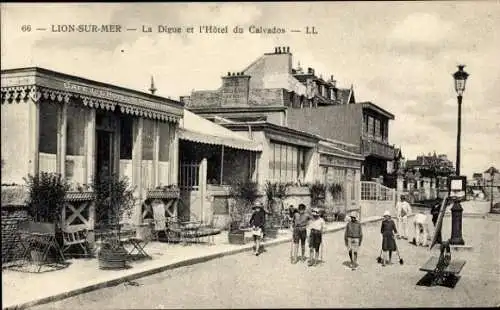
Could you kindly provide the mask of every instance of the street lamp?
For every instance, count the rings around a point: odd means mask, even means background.
[[[484,172],[489,174],[491,178],[490,191],[490,214],[493,210],[493,191],[494,175],[500,172],[493,166]]]
[[[462,97],[465,90],[466,81],[469,75],[468,73],[463,70],[466,65],[458,65],[458,71],[453,74],[455,85],[455,89],[457,93],[458,109],[457,141],[456,150],[456,176],[460,178],[460,171],[461,129],[461,115]],[[462,217],[463,209],[461,206],[458,197],[454,202],[452,209],[451,207],[452,217],[452,230],[451,235],[450,244],[455,245],[464,245],[464,241],[462,237]]]
[[[461,135],[461,114],[462,96],[465,89],[466,81],[469,75],[468,73],[463,70],[466,65],[458,65],[458,71],[453,74],[455,85],[455,89],[457,93],[458,109],[458,118],[457,143],[456,148],[457,146],[456,157],[456,175],[460,177],[460,157]]]

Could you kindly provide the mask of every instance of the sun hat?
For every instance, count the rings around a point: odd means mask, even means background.
[[[317,208],[312,208],[311,211],[313,214],[319,214],[319,209]]]
[[[253,207],[253,209],[260,208],[264,207],[263,206],[262,202],[259,201],[255,202],[255,203]]]
[[[353,218],[357,218],[357,213],[355,212],[351,212],[349,216]]]
[[[390,217],[391,216],[389,211],[387,210],[386,210],[383,215],[385,218],[385,216],[389,216]]]

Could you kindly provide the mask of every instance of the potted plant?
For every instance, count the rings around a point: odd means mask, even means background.
[[[342,184],[336,183],[332,183],[328,188],[329,191],[332,197],[333,201],[339,201],[342,197],[343,188]]]
[[[100,269],[121,269],[126,267],[127,256],[127,252],[120,241],[120,231],[121,227],[120,222],[124,216],[130,217],[132,212],[135,200],[133,196],[133,190],[129,188],[129,182],[127,177],[118,178],[118,175],[103,175],[94,178],[93,186],[96,199],[95,204],[95,208],[97,228],[96,229],[102,237],[100,247],[97,254]]]
[[[344,213],[346,212],[340,211],[337,215],[337,220],[340,221],[345,221],[346,214]]]
[[[229,243],[234,244],[244,244],[245,242],[243,227],[248,224],[245,215],[250,213],[253,205],[259,196],[258,187],[257,183],[252,181],[237,181],[232,184],[230,188],[230,194],[231,200],[229,214],[230,212],[230,222],[228,236]]]
[[[60,174],[44,172],[41,172],[33,176],[31,175],[24,179],[28,188],[28,199],[26,202],[28,206],[28,213],[34,221],[30,224],[31,228],[37,231],[45,231],[48,233],[54,233],[59,237],[61,215],[65,200],[66,195],[69,190],[70,186]],[[33,261],[39,262],[43,255],[41,249],[33,248],[31,254]],[[55,256],[49,255],[49,259]]]
[[[311,206],[314,207],[324,203],[327,186],[324,184],[318,181],[316,181],[316,182],[310,185],[309,187],[311,195]]]
[[[265,192],[267,200],[267,206],[269,216],[266,222],[265,233],[267,237],[272,238],[277,238],[279,229],[281,222],[281,214],[283,207],[283,199],[285,198],[287,191],[287,185],[280,183],[274,183],[267,181],[265,185]]]

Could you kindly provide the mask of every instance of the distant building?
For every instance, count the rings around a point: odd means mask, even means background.
[[[417,156],[415,160],[407,160],[404,167],[402,176],[404,177],[403,189],[413,195],[416,200],[431,199],[441,195],[447,191],[448,185],[448,177],[455,174],[455,169],[453,163],[448,159],[447,155],[443,154],[437,155],[435,152],[432,154]]]
[[[337,88],[336,82],[332,79],[326,81],[317,77],[311,68],[306,73],[292,67],[292,55],[288,47],[278,47],[271,53],[266,53],[251,63],[248,67],[237,73],[229,72],[222,79],[221,88],[214,90],[193,91],[190,96],[180,97],[187,109],[262,143],[264,148],[258,164],[258,183],[263,184],[266,180],[283,183],[301,183],[319,181],[326,183],[340,183],[345,186],[346,205],[356,204],[359,200],[361,172],[361,164],[365,158],[360,151],[360,142],[364,105],[354,105],[355,100],[352,88],[348,89]],[[352,104],[359,128],[356,139],[346,139],[341,135],[332,135],[331,132],[337,130],[346,131],[349,121],[327,121],[330,125],[329,130],[321,131],[309,126],[297,125],[297,120],[294,116],[296,111],[313,111],[320,116],[320,108],[343,106]],[[326,122],[318,116],[313,123]],[[335,116],[341,120],[342,116]]]

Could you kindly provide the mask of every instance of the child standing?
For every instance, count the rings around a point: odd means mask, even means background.
[[[396,230],[396,225],[392,219],[389,211],[384,211],[384,219],[381,226],[382,242],[382,251],[384,252],[384,256],[382,262],[382,266],[385,266],[387,262],[387,264],[391,264],[392,254],[393,251],[396,251],[396,245],[394,237],[394,233],[398,233],[397,228]],[[388,259],[386,259],[387,256],[385,255],[388,251]]]
[[[301,248],[301,260],[305,260],[305,243],[307,235],[307,224],[310,219],[309,215],[305,213],[306,207],[304,204],[300,204],[298,208],[298,213],[295,213],[293,219],[293,254],[292,263],[296,263],[298,260],[298,248],[300,242]]]
[[[321,245],[323,231],[324,233],[325,222],[319,215],[319,210],[315,207],[312,212],[313,219],[309,223],[310,235],[309,240],[310,254],[310,258],[308,266],[312,266],[318,263],[319,254],[319,250]]]
[[[357,261],[357,254],[361,245],[362,240],[363,236],[361,223],[357,222],[357,216],[354,212],[350,214],[351,221],[347,223],[345,231],[344,238],[345,244],[349,252],[351,270],[355,270],[358,266]]]
[[[263,231],[265,223],[265,212],[263,206],[261,202],[256,202],[253,208],[253,213],[250,220],[250,226],[252,227],[252,231],[254,242],[255,251],[254,253],[257,257],[260,253],[260,243],[263,236]]]

